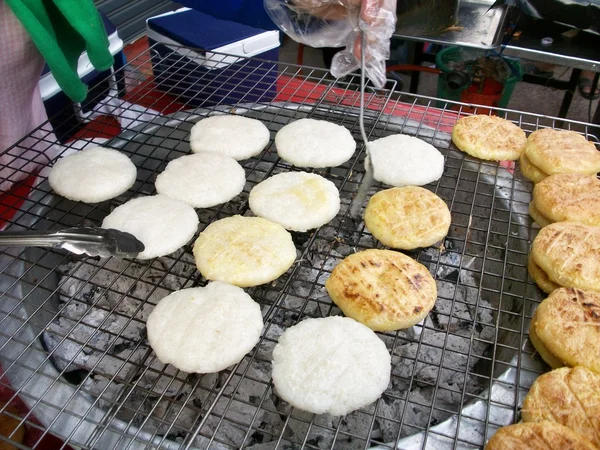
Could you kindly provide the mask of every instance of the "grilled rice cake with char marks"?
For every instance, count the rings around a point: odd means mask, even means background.
[[[530,160],[527,157],[525,152],[521,154],[519,159],[520,169],[523,175],[534,183],[537,183],[545,179],[548,175],[536,166],[532,164]]]
[[[437,298],[437,289],[435,281],[426,267],[404,254],[389,250],[368,249],[349,256],[337,265],[326,283],[326,288],[334,303],[348,316],[376,331],[391,331],[410,327],[425,318],[433,307]]]
[[[540,289],[548,294],[561,287],[549,279],[548,275],[534,262],[532,257],[529,254],[528,263],[528,271],[531,277],[535,282]]]
[[[566,427],[555,422],[544,421],[542,422],[536,422],[520,423],[500,428],[492,437],[485,446],[485,450],[598,450],[590,441]]]
[[[523,407],[521,412],[523,421],[528,422],[553,421],[566,426],[600,447],[600,374],[597,374],[582,366],[577,366],[572,368],[563,367],[544,374],[537,378],[524,400]]]
[[[564,221],[581,223],[600,227],[600,180],[594,175],[563,173],[550,176],[535,186],[533,192],[533,200],[538,211],[552,222],[559,222]]]
[[[585,137],[573,131],[557,130],[545,127],[530,134],[527,140],[525,153],[530,162],[548,175],[560,173],[574,173],[595,174],[600,171],[600,153],[592,142],[588,141]]]
[[[556,222],[541,229],[533,242],[531,253],[533,260],[548,276],[554,283],[566,287],[575,287],[586,290],[595,291],[600,291],[600,227],[586,225],[569,222]]]
[[[570,288],[559,288],[552,292],[537,308],[530,323],[530,336],[532,343],[546,362],[553,368],[565,366],[583,366],[595,372],[600,374],[600,293]]]
[[[516,125],[505,119],[496,116],[480,115],[473,115],[459,119],[454,126],[452,133],[452,140],[458,149],[470,155],[481,159],[498,161],[509,160],[517,160],[525,150],[527,139],[524,131]]]

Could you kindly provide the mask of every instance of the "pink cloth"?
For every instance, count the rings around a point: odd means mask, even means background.
[[[56,155],[57,151],[55,147],[56,139],[48,122],[38,85],[44,64],[44,60],[27,33],[4,0],[0,0],[0,192],[9,190],[15,182],[24,178],[42,165],[47,165]],[[32,135],[10,148],[14,144],[32,131]]]

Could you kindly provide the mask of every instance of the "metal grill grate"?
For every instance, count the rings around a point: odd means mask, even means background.
[[[451,145],[450,131],[465,105],[443,103],[439,109],[436,99],[397,93],[393,89],[367,92],[366,129],[371,139],[398,132],[414,135],[434,144],[446,157],[444,176],[429,187],[450,205],[453,226],[442,246],[409,253],[435,274],[439,293],[437,305],[423,324],[395,333],[378,333],[392,354],[393,371],[390,387],[377,402],[345,417],[316,416],[293,409],[274,394],[270,378],[270,353],[282,331],[305,318],[341,314],[325,293],[324,284],[334,266],[346,256],[358,250],[380,246],[360,222],[348,217],[349,204],[363,175],[364,150],[360,147],[355,158],[340,167],[316,171],[334,182],[341,192],[342,208],[335,220],[313,232],[293,234],[300,257],[291,269],[275,282],[247,290],[261,304],[266,325],[259,344],[238,364],[218,374],[188,375],[160,363],[145,341],[144,319],[157,301],[175,289],[207,283],[196,270],[189,245],[174,254],[148,262],[79,258],[49,249],[4,250],[0,257],[2,298],[0,302],[0,386],[13,389],[24,405],[17,419],[36,432],[31,448],[50,432],[81,448],[250,448],[255,450],[309,448],[480,448],[498,427],[518,420],[520,403],[532,381],[544,368],[527,342],[528,321],[541,295],[526,273],[528,247],[536,232],[527,213],[532,185],[510,166],[470,158]],[[126,66],[122,72],[137,89],[127,97],[146,105],[144,124],[125,131],[105,145],[125,152],[138,167],[138,180],[131,190],[114,200],[94,205],[79,204],[54,195],[42,174],[29,195],[3,196],[0,205],[12,209],[16,199],[24,201],[9,226],[47,229],[99,223],[116,206],[136,196],[154,193],[154,178],[170,160],[189,152],[189,129],[200,117],[217,112],[243,114],[264,121],[273,136],[284,125],[303,116],[324,119],[346,126],[360,144],[357,86],[353,79],[335,83],[321,70],[256,60],[241,60],[225,75],[194,71],[198,55],[185,48],[173,48],[167,55],[152,47],[137,60],[153,60],[155,81],[147,81],[148,72]],[[272,142],[260,156],[243,162],[248,180],[242,195],[224,205],[199,211],[200,231],[213,221],[234,214],[248,214],[247,195],[253,186],[273,174],[297,169],[278,159]],[[1,170],[28,173],[32,165],[47,164],[41,151],[23,154],[32,141],[26,140],[5,152]],[[505,110],[501,113],[530,133],[541,126],[559,126],[555,119]],[[589,140],[598,141],[585,124],[564,121],[564,126],[582,131]],[[113,107],[119,93],[113,90],[102,102]],[[125,118],[129,103],[113,110],[113,114]],[[36,143],[53,145],[51,134]],[[225,55],[213,55],[214,61],[223,61]],[[156,111],[178,111],[165,116]]]

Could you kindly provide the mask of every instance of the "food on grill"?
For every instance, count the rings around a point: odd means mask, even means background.
[[[537,183],[549,176],[536,166],[532,164],[530,160],[527,157],[525,152],[521,154],[519,161],[520,163],[520,168],[523,175],[527,178],[531,180],[532,182]]]
[[[575,287],[586,290],[600,291],[600,264],[598,264],[600,252],[600,227],[578,224],[570,222],[557,222],[542,228],[533,242],[531,253],[533,260],[548,276],[553,282],[565,287]]]
[[[545,421],[537,422],[521,423],[503,427],[498,430],[487,443],[484,450],[597,450],[593,444],[582,436],[566,427],[555,422]]]
[[[562,424],[584,437],[600,448],[600,375],[580,366],[570,368],[560,368],[542,375],[536,379],[524,401],[522,411],[522,417],[525,422],[531,422],[550,421]]]
[[[350,132],[344,127],[324,120],[306,119],[299,119],[284,126],[277,133],[275,139],[278,154],[282,159],[295,166],[302,167],[322,168],[339,166],[351,158],[356,148],[356,144]]]
[[[369,142],[369,153],[372,160],[374,179],[383,183],[394,186],[421,186],[438,180],[442,176],[444,168],[444,157],[435,147],[419,138],[400,134],[395,134]]]
[[[527,140],[525,132],[512,122],[496,116],[478,115],[474,115],[460,118],[454,126],[452,133],[452,140],[458,149],[470,155],[481,159],[498,161],[509,160],[517,160],[524,151]]]
[[[411,327],[425,318],[433,307],[437,298],[437,289],[435,281],[425,266],[402,253],[389,250],[370,249],[350,255],[337,265],[326,283],[326,288],[334,303],[348,316],[377,331],[391,331]]]
[[[581,365],[600,374],[600,293],[570,288],[559,288],[552,292],[538,307],[534,314],[530,324],[530,340],[542,357],[552,368]]]
[[[532,217],[534,221],[538,224],[540,228],[544,227],[552,223],[549,219],[542,214],[537,208],[534,200],[532,200],[529,205],[528,211],[530,216]]]
[[[193,152],[201,152],[205,151],[221,153],[229,156],[237,160],[244,160],[260,154],[269,143],[270,133],[266,126],[258,120],[236,115],[217,115],[205,118],[197,122],[191,129],[190,146]]]
[[[197,267],[201,274],[208,279],[221,281],[242,287],[256,286],[275,280],[290,268],[296,257],[296,250],[290,234],[280,225],[260,217],[244,217],[237,215],[219,220],[209,225],[199,236],[194,245],[193,251]]]
[[[251,191],[249,197],[249,205],[254,214],[278,223],[289,230],[300,231],[305,231],[322,226],[332,220],[340,210],[340,201],[339,192],[335,184],[319,175],[302,172],[289,172],[275,175],[256,185]]]
[[[589,141],[583,136],[575,132],[545,128],[534,132],[527,138],[526,154],[531,163],[547,174],[566,173],[574,173],[595,174],[600,171],[600,154],[593,143]]]
[[[56,162],[50,171],[48,178],[50,186],[60,195],[71,200],[89,203],[98,203],[119,196],[132,187],[135,182],[137,173],[136,167],[127,156],[116,150],[98,147],[83,150],[60,159]]]
[[[200,152],[195,154],[184,156],[169,162],[164,171],[157,176],[155,186],[158,194],[166,195],[185,202],[196,208],[206,208],[227,202],[242,192],[245,184],[245,172],[241,165],[229,156],[213,152]]]
[[[149,343],[161,362],[172,365],[185,372],[206,373],[218,372],[238,362],[258,343],[263,327],[263,322],[260,306],[247,294],[241,288],[220,282],[211,282],[207,286],[179,290],[162,299],[151,312],[147,320],[147,330]]]
[[[550,176],[535,186],[533,192],[533,200],[538,211],[552,222],[559,222],[564,221],[581,223],[589,225],[600,226],[600,180],[594,175],[563,173]]]
[[[276,393],[287,402],[302,410],[317,414],[330,414],[339,417],[374,402],[387,388],[390,380],[391,358],[386,346],[372,330],[349,318],[335,317],[307,319],[287,329],[281,336],[273,351],[273,368],[272,375]]]
[[[540,289],[548,294],[561,287],[553,282],[543,270],[535,263],[530,254],[528,261],[528,271],[530,275]]]
[[[407,250],[430,246],[442,240],[448,233],[451,222],[451,215],[448,207],[442,199],[427,189],[413,186],[394,188],[378,192],[370,200],[367,205],[364,217],[365,225],[374,236],[385,245],[392,248]]]
[[[192,239],[197,230],[199,221],[194,209],[186,203],[163,195],[157,195],[134,198],[114,209],[104,220],[102,224],[102,228],[111,228],[130,233],[144,244],[145,250],[138,255],[137,259],[148,259],[173,253],[186,244]]]

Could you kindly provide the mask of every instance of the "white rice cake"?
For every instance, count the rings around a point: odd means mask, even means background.
[[[263,321],[260,306],[241,288],[219,282],[211,282],[207,286],[179,290],[162,299],[150,314],[147,320],[147,334],[150,345],[162,363],[171,364],[180,370],[192,373],[211,373],[220,371],[240,361],[258,343],[263,327]]]
[[[212,152],[199,152],[199,153],[183,156],[170,162],[162,173],[157,176],[155,183],[157,193],[171,197],[185,202],[196,208],[208,208],[228,201],[241,193],[245,184],[245,172],[241,165],[229,156]]]
[[[441,178],[444,168],[444,157],[434,146],[418,138],[400,134],[395,134],[369,142],[369,153],[373,163],[374,179],[380,182],[396,187],[407,186],[421,186],[436,181]]]
[[[111,228],[130,233],[144,244],[145,250],[138,255],[137,259],[149,259],[170,254],[187,244],[193,237],[197,230],[199,221],[194,209],[187,203],[162,195],[135,198],[114,209],[103,221],[102,228]]]
[[[296,259],[296,250],[290,233],[280,225],[259,217],[244,217],[237,215],[219,220],[209,225],[199,236],[194,245],[193,252],[198,270],[208,279],[221,281],[242,287],[254,286],[270,282],[276,279],[288,270]]]
[[[236,115],[216,115],[202,119],[193,126],[191,130],[190,145],[193,152],[217,152],[231,157],[237,160],[243,160],[258,155],[269,144],[270,134],[266,126],[258,120]]]
[[[306,119],[299,119],[281,128],[276,135],[275,140],[278,154],[282,159],[295,166],[302,167],[322,168],[339,166],[350,159],[356,150],[356,143],[351,134],[345,127],[324,120]]]
[[[349,318],[335,317],[307,319],[288,329],[283,333],[273,351],[273,380],[277,394],[293,406],[310,413],[341,416],[374,402],[387,388],[390,380],[391,358],[386,346],[371,329]]]
[[[89,203],[98,203],[119,196],[132,187],[136,180],[137,170],[132,161],[124,154],[116,150],[99,147],[94,147],[83,150],[60,159],[53,166],[49,174],[48,181],[53,190],[67,199]]]
[[[322,226],[332,220],[340,210],[340,201],[339,192],[334,183],[319,175],[303,172],[289,172],[275,175],[256,185],[251,191],[249,197],[249,205],[254,214],[278,223],[288,230],[305,231]]]

